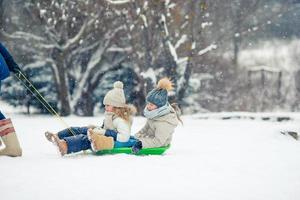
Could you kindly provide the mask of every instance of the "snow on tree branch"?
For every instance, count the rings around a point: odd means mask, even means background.
[[[7,32],[2,31],[1,33],[6,37],[12,39],[17,39],[32,40],[34,41],[33,44],[39,44],[36,47],[40,48],[49,49],[56,47],[58,47],[59,46],[55,43],[49,44],[48,41],[44,40],[46,39],[41,37],[42,36],[35,35],[31,33],[18,31],[11,34],[5,33]]]
[[[29,69],[27,68],[33,69],[38,68],[42,66],[46,65],[47,62],[45,60],[41,61],[43,60],[38,60],[32,63],[30,63],[24,66],[23,69],[24,70]]]
[[[161,17],[161,22],[163,23],[165,31],[166,36],[169,36],[169,33],[166,22],[166,18],[165,15],[162,14]]]
[[[178,56],[175,48],[169,40],[168,39],[167,43],[169,47],[170,52],[173,57],[175,61],[176,63],[178,59]]]
[[[141,73],[141,76],[145,79],[149,78],[153,83],[156,83],[157,81],[157,79],[155,71],[154,72],[153,68],[150,68],[146,71]]]
[[[75,56],[79,54],[84,53],[92,49],[93,49],[100,44],[100,41],[98,41],[94,43],[85,47],[81,48],[79,48],[71,52],[71,56]]]
[[[204,49],[200,50],[198,53],[198,55],[203,55],[213,50],[217,49],[217,45],[213,44],[210,45]]]
[[[80,29],[76,35],[77,36],[75,36],[67,41],[66,43],[62,48],[63,50],[64,48],[64,50],[69,48],[70,46],[79,41],[81,37],[84,33],[88,23],[86,20],[83,25],[82,25]]]
[[[141,14],[141,17],[143,21],[145,27],[148,27],[147,19],[145,15],[143,14]]]
[[[12,39],[17,39],[34,40],[39,42],[43,41],[41,42],[46,42],[45,39],[39,36],[35,35],[31,33],[19,31],[17,31],[11,34],[9,34],[3,31],[0,32],[6,37]]]
[[[180,39],[179,39],[175,45],[175,49],[177,49],[179,47],[181,47],[179,46],[186,42],[188,37],[187,36],[185,33],[184,35],[182,35]]]
[[[105,1],[111,4],[123,4],[128,3],[132,0],[107,0]]]
[[[132,47],[131,46],[127,47],[122,47],[124,48],[121,47],[113,46],[107,49],[108,52],[128,52],[132,51]]]
[[[37,46],[45,49],[51,49],[57,47],[57,48],[60,47],[56,44],[40,44]]]

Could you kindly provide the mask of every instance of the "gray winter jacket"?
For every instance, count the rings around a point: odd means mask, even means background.
[[[174,109],[172,109],[170,113],[163,116],[152,119],[148,119],[146,124],[139,132],[135,134],[135,137],[141,141],[142,143],[143,148],[150,148],[166,146],[170,144],[171,142],[174,131],[178,124],[178,120]]]

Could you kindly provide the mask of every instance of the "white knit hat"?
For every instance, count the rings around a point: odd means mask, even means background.
[[[116,107],[125,107],[126,105],[126,101],[124,92],[123,87],[123,83],[121,81],[117,81],[113,84],[114,88],[108,92],[107,93],[104,98],[103,103],[105,105],[110,105]]]

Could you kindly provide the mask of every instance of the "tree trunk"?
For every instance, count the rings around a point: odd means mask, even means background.
[[[238,64],[238,59],[240,48],[240,47],[242,40],[241,30],[242,22],[242,11],[243,13],[241,6],[238,2],[233,2],[236,4],[234,8],[233,6],[233,13],[234,11],[233,18],[234,16],[233,21],[234,26],[233,41],[234,54],[233,57],[233,63],[236,67]]]
[[[144,47],[145,53],[145,64],[144,69],[151,68],[152,66],[152,61],[150,45],[149,36],[149,32],[148,27],[146,27],[144,26],[143,32],[142,36],[143,36]]]
[[[60,113],[62,116],[66,116],[71,114],[70,101],[69,95],[67,78],[66,65],[64,58],[64,53],[62,52],[58,49],[54,49],[53,52],[53,59],[54,61],[55,59],[58,70],[58,83],[57,85],[58,99],[60,103]]]
[[[241,35],[238,35],[238,36],[234,34],[233,38],[234,52],[233,61],[233,63],[236,67],[238,64],[238,58],[240,49],[241,41]],[[239,29],[240,28],[236,29],[239,30]],[[237,32],[238,34],[238,31]]]
[[[189,11],[190,9],[189,15],[190,13],[189,20],[189,32],[190,48],[188,54],[188,64],[187,62],[186,68],[183,75],[183,80],[184,80],[182,84],[178,90],[177,95],[177,100],[180,107],[184,104],[184,99],[189,83],[190,78],[192,73],[193,65],[192,61],[195,53],[193,48],[193,44],[195,41],[194,32],[195,30],[194,29],[195,23],[194,25],[194,20],[196,13],[196,11],[194,10],[198,9],[197,4],[196,6],[197,1],[191,1],[190,4]],[[202,34],[202,32],[200,30],[198,34]]]
[[[67,85],[66,74],[64,67],[60,67],[59,70],[59,80],[60,82],[58,90],[59,91],[58,98],[59,96],[60,108],[60,112],[62,116],[66,116],[71,114],[71,111],[69,99],[69,94]]]
[[[79,101],[80,102],[77,102],[75,106],[74,111],[77,115],[86,116],[93,116],[94,114],[94,109],[95,103],[93,99],[93,93],[95,89],[99,84],[100,78],[98,77],[94,84],[87,83],[87,90],[83,92]]]
[[[84,116],[93,116],[93,113],[95,104],[93,100],[93,96],[91,91],[90,93],[89,90],[88,91],[83,93],[82,95],[82,99],[78,105],[76,106],[77,108],[75,112],[76,112],[76,114]]]
[[[183,76],[184,80],[182,84],[177,93],[177,100],[180,106],[185,102],[183,102],[184,100],[185,94],[188,87],[189,80],[192,72],[193,65],[191,59],[191,57],[188,61],[185,71]]]
[[[135,94],[134,93],[135,97],[135,102],[133,102],[135,106],[136,105],[137,106],[137,110],[139,114],[143,114],[141,113],[143,112],[146,100],[147,91],[146,90],[145,84],[145,80],[137,74],[137,76],[139,79],[139,81],[137,81],[141,84],[139,84],[139,88]]]

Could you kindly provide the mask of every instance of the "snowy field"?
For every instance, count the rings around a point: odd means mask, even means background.
[[[199,115],[183,117],[184,126],[177,127],[172,146],[163,156],[151,156],[117,155],[95,156],[87,152],[61,157],[54,146],[46,141],[43,134],[46,130],[57,131],[64,127],[55,118],[37,115],[28,117],[20,114],[8,114],[13,119],[23,150],[23,158],[0,157],[0,200],[26,200],[41,199],[45,200],[62,199],[74,200],[91,199],[127,199],[160,200],[173,199],[234,200],[300,200],[300,142],[290,137],[282,135],[277,131],[284,129],[300,130],[300,119],[286,122],[268,122],[260,120],[249,120],[245,119],[237,120],[199,119]],[[94,118],[72,117],[64,118],[69,125],[81,126],[101,123],[103,117],[99,116]],[[139,117],[134,120],[133,133],[145,124],[145,119]]]

